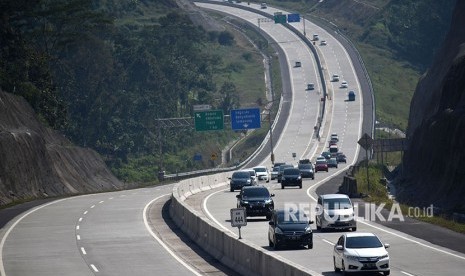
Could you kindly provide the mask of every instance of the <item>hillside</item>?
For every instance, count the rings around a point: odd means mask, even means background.
[[[74,146],[69,140],[62,135],[42,125],[28,103],[22,98],[0,90],[0,206],[16,200],[24,200],[36,198],[113,190],[127,187],[112,175],[99,155],[91,149]]]
[[[397,179],[400,190],[399,200],[422,206],[433,204],[447,211],[456,211],[465,212],[465,161],[465,145],[462,141],[465,137],[465,28],[465,1],[457,1],[450,30],[431,67],[418,83],[411,105],[407,137],[409,141],[409,148],[403,159],[402,175]]]

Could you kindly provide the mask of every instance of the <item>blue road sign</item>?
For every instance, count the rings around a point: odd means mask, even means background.
[[[196,161],[202,161],[202,155],[198,153],[196,154],[195,154],[193,158],[195,162]]]
[[[234,130],[255,129],[261,127],[261,122],[260,109],[258,108],[253,108],[249,109],[243,109],[231,110],[230,119],[231,117],[231,128]]]
[[[296,22],[300,22],[300,14],[288,14],[287,19],[288,23]]]

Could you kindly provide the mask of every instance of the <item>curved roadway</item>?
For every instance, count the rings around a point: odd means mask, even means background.
[[[310,139],[318,110],[318,93],[319,85],[310,51],[297,39],[295,35],[282,26],[271,22],[260,22],[260,28],[276,41],[286,54],[287,61],[291,72],[292,94],[293,99],[287,124],[275,148],[276,161],[295,163],[299,158],[306,157],[315,158],[325,147],[328,134],[334,132],[338,133],[341,139],[339,145],[348,157],[349,164],[355,162],[359,150],[357,142],[361,135],[362,123],[362,100],[360,87],[356,72],[344,47],[330,34],[306,20],[306,34],[318,33],[320,38],[327,41],[326,47],[316,44],[325,69],[326,78],[335,73],[350,84],[348,89],[340,88],[338,82],[328,82],[329,98],[324,129],[321,142]],[[373,222],[359,220],[357,230],[376,233],[386,243],[390,243],[391,269],[393,275],[461,275],[465,264],[465,254],[441,247]],[[274,252],[292,261],[325,275],[338,275],[333,272],[332,255],[333,246],[342,232],[321,232],[314,230],[314,250],[284,250]],[[279,184],[273,181],[268,184],[264,183],[276,196],[275,201],[276,208],[282,208],[287,204],[298,205],[312,212],[316,196],[315,189],[327,180],[346,169],[348,165],[343,165],[336,169],[330,169],[329,173],[317,173],[315,180],[304,180],[304,190],[292,188],[281,189]],[[226,188],[196,196],[203,196],[202,206],[194,206],[203,210],[205,214],[222,228],[235,234],[238,231],[230,226],[229,209],[236,207],[235,193],[230,193]],[[267,237],[268,225],[266,219],[250,218],[247,226],[242,228],[242,237],[269,250]],[[236,8],[198,2],[198,6],[236,16],[253,24],[257,24],[260,15]],[[345,102],[347,90],[355,90],[357,94],[356,102]],[[305,91],[306,82],[315,82],[317,87],[315,91]],[[271,14],[278,11],[286,12],[268,7],[265,11]],[[294,68],[295,61],[302,61],[302,68]],[[293,23],[298,28],[303,30],[302,23]],[[293,158],[291,153],[296,153],[297,157]],[[257,5],[249,5],[259,9]],[[267,163],[263,160],[257,163]]]

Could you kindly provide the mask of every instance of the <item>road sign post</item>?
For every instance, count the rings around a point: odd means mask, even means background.
[[[230,210],[231,218],[231,226],[234,227],[238,227],[239,233],[239,239],[241,239],[241,227],[247,225],[246,212],[245,208],[233,208]]]
[[[364,148],[366,152],[366,166],[367,182],[367,186],[369,192],[370,190],[369,169],[368,166],[368,151],[371,147],[373,144],[373,140],[366,132],[357,143]]]

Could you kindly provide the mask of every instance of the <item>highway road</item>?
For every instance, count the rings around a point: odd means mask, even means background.
[[[173,189],[173,184],[159,187],[97,194],[67,198],[50,202],[29,210],[14,219],[1,230],[0,259],[0,274],[4,276],[19,275],[49,276],[54,275],[156,275],[200,275],[188,265],[184,266],[182,260],[170,254],[171,250],[157,240],[160,239],[150,225],[150,218],[146,217],[149,206],[156,201],[166,202]]]
[[[355,161],[359,151],[357,142],[361,134],[363,103],[358,96],[355,102],[345,102],[346,90],[355,90],[359,96],[361,91],[356,72],[343,46],[330,34],[307,21],[306,26],[307,34],[319,33],[320,38],[328,41],[326,46],[315,45],[321,55],[327,77],[335,73],[348,82],[349,88],[344,89],[339,87],[340,82],[329,82],[328,106],[322,139],[319,144],[308,131],[314,122],[318,107],[312,104],[317,95],[302,91],[306,82],[317,79],[312,68],[311,53],[295,39],[295,35],[278,24],[261,22],[260,28],[276,41],[286,54],[288,64],[291,72],[292,98],[291,108],[287,124],[275,148],[276,161],[283,161],[295,164],[297,159],[303,157],[315,158],[325,147],[328,134],[334,132],[339,133],[341,149],[348,155],[349,165]],[[465,264],[465,255],[436,245],[370,221],[358,221],[358,232],[372,232],[378,235],[383,242],[391,244],[390,252],[392,275],[461,275]],[[314,250],[300,249],[283,250],[274,252],[294,262],[325,275],[338,275],[333,272],[332,255],[333,246],[342,232],[322,232],[314,230]],[[315,189],[327,180],[346,169],[348,165],[344,165],[336,169],[330,169],[330,173],[317,173],[315,180],[304,180],[304,190],[293,188],[281,189],[279,184],[273,181],[268,184],[264,183],[275,196],[276,208],[282,208],[286,205],[299,205],[313,211],[316,195]],[[237,229],[232,228],[230,224],[229,209],[236,207],[235,193],[231,193],[226,189],[203,193],[191,199],[203,203],[193,207],[201,210],[220,227],[237,235]],[[265,219],[249,218],[247,226],[242,228],[242,236],[247,240],[269,250],[267,237],[268,225]],[[236,16],[256,25],[259,15],[236,8],[209,4],[199,3],[201,7],[219,11]],[[296,60],[302,61],[302,68],[292,67]],[[278,11],[285,12],[268,7],[265,11],[271,14]],[[297,158],[292,158],[292,152],[297,153]],[[266,158],[259,163],[267,164]]]

